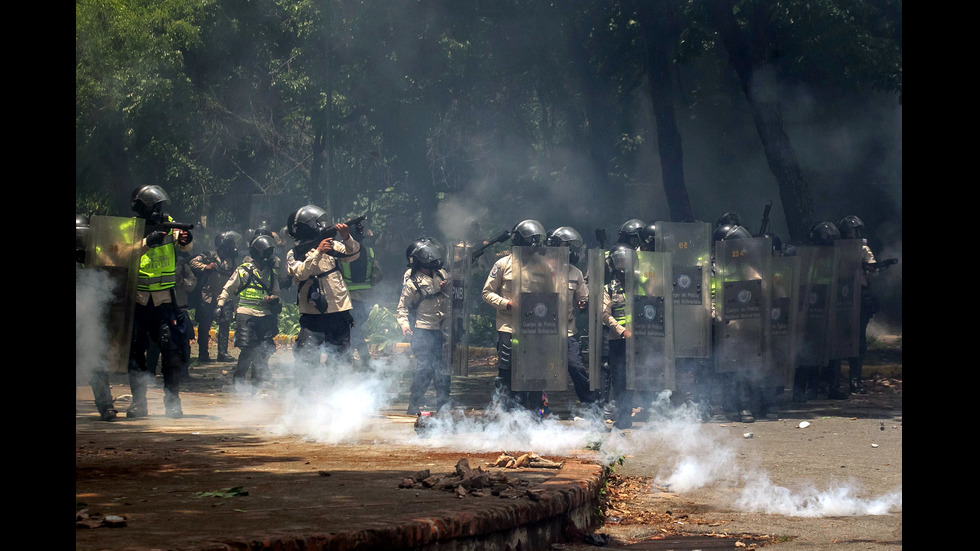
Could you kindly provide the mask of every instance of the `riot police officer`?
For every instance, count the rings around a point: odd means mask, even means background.
[[[759,389],[755,382],[736,371],[720,373],[716,371],[713,375],[720,386],[722,394],[722,406],[725,411],[737,413],[739,419],[743,422],[750,423],[755,421],[755,415],[760,412],[760,396]],[[718,242],[739,239],[749,239],[753,237],[750,231],[744,227],[732,222],[740,220],[736,213],[727,213],[719,219],[720,224],[716,226],[713,237],[717,250]],[[722,316],[720,311],[723,306],[718,304],[714,294],[720,290],[721,281],[713,281],[713,304],[715,323],[719,322]],[[716,345],[715,353],[717,364],[718,356],[718,350]],[[713,265],[718,266],[717,254]],[[718,329],[714,327],[716,334]]]
[[[287,272],[298,282],[298,297],[300,317],[300,331],[293,351],[303,364],[311,367],[320,364],[321,346],[328,346],[340,363],[350,364],[350,330],[355,321],[351,315],[352,305],[349,293],[340,270],[341,264],[356,260],[360,253],[360,244],[354,239],[348,226],[342,223],[331,226],[326,220],[326,212],[320,207],[311,204],[301,207],[287,217],[287,231],[297,244],[286,252]],[[341,239],[324,236],[333,228]]]
[[[503,406],[508,409],[518,405],[531,409],[538,409],[544,405],[538,401],[532,401],[528,392],[516,393],[512,390],[512,342],[514,322],[513,312],[515,293],[520,291],[514,288],[514,277],[513,254],[508,254],[497,260],[492,267],[482,290],[482,299],[496,310],[498,376],[495,381],[495,398],[501,401]],[[542,245],[546,230],[538,220],[526,219],[516,224],[511,232],[511,241],[513,246],[537,247]]]
[[[158,185],[145,185],[134,190],[131,199],[132,210],[145,221],[145,236],[142,243],[140,266],[137,287],[133,337],[128,368],[133,403],[127,410],[127,417],[138,418],[148,415],[146,391],[150,377],[146,363],[146,353],[149,340],[155,341],[162,355],[161,370],[164,381],[164,404],[166,417],[179,418],[183,416],[179,394],[179,381],[183,346],[187,338],[182,318],[183,314],[177,307],[174,288],[175,284],[176,250],[190,251],[193,237],[189,230],[170,228],[163,224],[174,221],[163,210],[170,199],[165,191]]]
[[[621,243],[613,246],[605,260],[607,278],[603,289],[602,324],[609,328],[608,341],[608,360],[611,380],[610,399],[616,405],[612,411],[614,426],[619,429],[629,429],[632,425],[633,394],[626,389],[627,349],[625,340],[633,337],[627,328],[629,308],[625,286],[626,280],[625,270],[629,267],[635,265],[635,251],[627,244]]]
[[[93,392],[95,405],[100,415],[100,419],[104,421],[110,421],[117,418],[118,412],[114,405],[114,400],[111,394],[108,372],[103,362],[97,362],[92,368],[89,374],[89,383]],[[75,251],[76,271],[76,297],[78,294],[79,270],[85,268],[86,252],[90,230],[90,220],[88,216],[83,214],[76,214],[76,247]],[[76,335],[76,347],[80,342],[78,333]],[[76,333],[80,326],[76,321]]]
[[[802,402],[816,398],[819,392],[826,388],[828,399],[841,400],[847,398],[847,394],[841,392],[839,387],[841,372],[840,359],[831,359],[822,365],[801,365],[797,368],[794,384],[793,401]],[[818,247],[833,247],[834,241],[840,238],[840,231],[833,222],[821,221],[811,226],[808,233],[809,244]],[[817,332],[817,339],[822,338],[822,342],[812,342],[812,346],[827,348],[826,319],[822,319],[818,325],[824,329]],[[830,301],[823,305],[823,317],[829,316]],[[811,335],[804,335],[805,340],[812,341]],[[825,301],[829,301],[831,297],[826,297]],[[809,309],[815,309],[812,304]]]
[[[867,348],[867,328],[872,317],[877,310],[877,304],[871,290],[871,280],[878,272],[875,266],[876,261],[864,235],[865,224],[857,215],[847,215],[836,223],[842,239],[863,239],[862,252],[862,270],[860,276],[860,312],[858,332],[858,356],[848,358],[849,370],[849,393],[867,394],[862,382],[862,371],[864,359]]]
[[[218,316],[223,314],[222,310],[234,303],[232,297],[239,297],[236,316],[235,346],[241,350],[233,376],[233,381],[236,389],[244,389],[245,379],[250,366],[252,370],[251,381],[254,393],[259,383],[268,381],[268,362],[275,349],[274,337],[278,334],[278,316],[282,309],[274,239],[266,235],[259,235],[250,242],[248,260],[238,267],[225,284],[217,301]]]
[[[407,414],[418,415],[423,404],[425,393],[431,382],[436,389],[436,409],[438,413],[449,407],[451,378],[448,366],[443,355],[445,336],[443,326],[446,322],[449,305],[448,273],[443,269],[444,253],[441,246],[436,240],[426,239],[417,243],[409,254],[410,264],[408,275],[404,282],[396,310],[396,318],[404,336],[411,338],[411,349],[416,362],[416,368],[411,385]]]
[[[618,232],[617,243],[622,243],[628,245],[635,250],[639,250],[643,243],[643,239],[641,233],[647,225],[642,220],[634,218],[628,220],[622,224]]]
[[[640,230],[640,239],[641,241],[640,250],[645,251],[656,251],[656,240],[657,228],[655,223],[649,223]]]
[[[595,393],[590,390],[590,385],[588,371],[583,362],[580,345],[576,335],[575,310],[583,311],[587,308],[589,297],[588,287],[583,272],[575,265],[579,262],[581,252],[584,246],[584,241],[579,233],[573,228],[569,226],[562,226],[553,230],[548,234],[547,241],[548,246],[569,248],[568,280],[568,325],[567,330],[568,352],[568,372],[579,401],[584,404],[590,404],[596,401]]]
[[[196,312],[196,320],[198,324],[197,336],[199,349],[198,363],[208,363],[212,361],[209,352],[210,329],[216,320],[218,325],[216,336],[217,342],[217,361],[224,362],[236,360],[228,352],[231,317],[232,311],[228,309],[222,312],[224,317],[216,316],[218,297],[225,284],[232,275],[238,254],[238,245],[241,235],[234,231],[224,231],[215,237],[215,250],[205,252],[193,258],[190,263],[201,282],[201,296]]]

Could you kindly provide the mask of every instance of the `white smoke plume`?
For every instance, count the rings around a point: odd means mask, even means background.
[[[900,512],[902,508],[902,493],[900,489],[876,498],[862,498],[857,495],[861,487],[854,483],[836,483],[823,490],[805,484],[796,489],[792,489],[772,483],[766,473],[749,473],[744,478],[744,488],[735,503],[738,510],[799,517],[854,516],[861,515],[885,515],[895,512]]]
[[[656,485],[668,488],[672,492],[684,493],[716,485],[741,489],[733,504],[738,511],[813,517],[859,515],[883,515],[902,511],[902,493],[900,489],[883,496],[872,498],[859,497],[860,488],[855,482],[837,482],[822,490],[805,483],[794,489],[779,486],[771,482],[767,473],[741,465],[736,444],[709,433],[700,419],[698,408],[691,403],[672,409],[668,405],[669,391],[661,394],[651,406],[654,412],[649,422],[639,431],[633,431],[634,444],[668,458],[655,480]]]
[[[75,269],[76,296],[76,380],[87,384],[90,373],[96,369],[106,369],[109,361],[107,343],[108,335],[105,324],[106,313],[113,294],[114,282],[105,271],[94,269]]]
[[[298,362],[292,363],[291,372],[286,378],[290,381],[280,392],[282,412],[269,426],[270,433],[279,434],[294,434],[316,442],[333,443],[356,441],[363,437],[364,431],[376,424],[380,411],[388,407],[395,397],[394,392],[400,376],[408,367],[408,357],[400,356],[371,360],[369,372],[354,372],[347,362],[339,362],[328,355],[322,364],[311,368]]]

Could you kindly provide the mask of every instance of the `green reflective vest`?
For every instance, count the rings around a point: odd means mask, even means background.
[[[349,291],[372,289],[371,280],[374,261],[374,253],[373,248],[368,247],[366,256],[362,255],[357,259],[352,262],[342,263],[340,267],[346,285]],[[352,274],[352,268],[357,269],[358,275],[356,283]],[[366,265],[360,263],[362,258]]]
[[[611,314],[614,318],[621,326],[626,327],[629,320],[629,314],[626,301],[625,289],[617,281],[613,281],[605,285],[605,289],[610,297],[610,302]]]
[[[151,248],[141,257],[137,287],[138,291],[157,291],[166,290],[174,287],[176,282],[176,254],[173,233],[171,230],[164,239],[163,244]]]
[[[237,269],[240,281],[247,282],[244,287],[239,290],[240,301],[238,306],[267,312],[270,311],[268,302],[263,299],[268,294],[258,279],[260,276],[254,265],[248,264],[244,264]],[[272,270],[270,280],[270,286],[272,280],[276,277],[274,269]]]

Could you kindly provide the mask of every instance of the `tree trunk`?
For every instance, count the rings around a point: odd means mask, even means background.
[[[684,177],[682,141],[676,122],[670,64],[679,35],[678,13],[669,1],[658,0],[654,2],[640,2],[637,6],[646,38],[648,55],[647,68],[650,84],[650,97],[657,128],[658,148],[660,156],[663,183],[671,221],[694,220],[694,214]]]
[[[764,5],[753,15],[749,32],[743,34],[739,29],[729,2],[722,0],[708,0],[709,14],[720,37],[738,77],[744,94],[748,101],[756,128],[762,142],[769,167],[777,182],[791,242],[802,243],[806,241],[814,216],[812,196],[802,175],[798,160],[790,140],[784,130],[778,101],[767,96],[766,92],[752,86],[760,68],[764,67],[768,60],[764,28],[766,17]],[[750,42],[749,36],[759,37],[757,42]]]

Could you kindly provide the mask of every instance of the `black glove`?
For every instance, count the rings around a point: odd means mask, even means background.
[[[153,231],[146,238],[146,244],[151,247],[162,245],[163,241],[166,236],[166,233],[157,231]]]
[[[220,306],[216,308],[215,313],[215,319],[221,321],[223,320],[223,307]]]
[[[193,241],[193,237],[192,233],[188,230],[181,230],[180,235],[178,239],[178,244],[185,246],[189,244]]]

